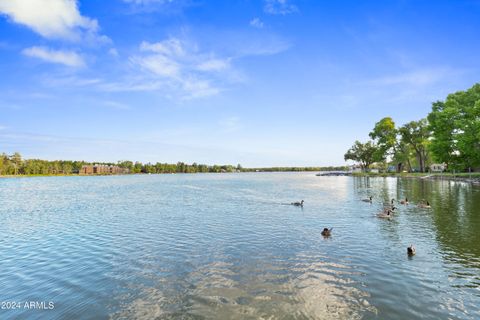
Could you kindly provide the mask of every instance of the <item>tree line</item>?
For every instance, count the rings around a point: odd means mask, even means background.
[[[17,152],[11,155],[8,155],[4,153],[0,155],[0,175],[51,175],[62,174],[66,175],[73,174],[78,174],[82,166],[95,164],[100,165],[112,165],[127,169],[131,173],[149,173],[153,174],[176,173],[210,173],[233,172],[252,172],[263,171],[267,172],[280,171],[324,171],[345,170],[347,167],[281,167],[259,168],[243,168],[239,163],[237,166],[229,165],[209,165],[193,163],[189,164],[182,162],[177,162],[176,164],[162,163],[158,162],[154,164],[129,161],[119,161],[116,163],[105,163],[80,161],[60,160],[51,161],[36,159],[23,159],[20,153]]]
[[[144,164],[140,162],[124,161],[120,161],[116,164],[120,167],[129,169],[130,173],[150,173],[154,174],[171,173],[209,173],[232,172],[237,172],[243,169],[239,163],[237,166],[229,165],[213,165],[199,164],[195,163],[189,164],[182,162],[177,162],[176,164],[162,163],[158,162],[154,164],[150,163]]]
[[[64,174],[78,173],[82,166],[89,163],[82,161],[64,161],[62,160],[52,161],[33,159],[24,160],[19,152],[17,152],[11,155],[0,154],[0,175],[21,175]]]
[[[398,128],[391,117],[386,117],[377,122],[369,134],[370,140],[365,142],[355,141],[351,148],[344,155],[344,160],[352,160],[360,164],[363,170],[367,170],[374,164],[379,168],[385,170],[389,167],[394,167],[397,172],[407,171],[411,172],[416,171],[427,172],[431,163],[439,163],[446,164],[449,171],[463,172],[480,170],[480,84],[477,83],[472,87],[464,91],[459,91],[448,95],[444,101],[437,101],[432,103],[432,109],[426,118],[409,122]]]
[[[110,165],[128,169],[130,173],[191,173],[224,172],[235,172],[244,170],[240,165],[235,166],[231,165],[209,165],[193,163],[194,164],[187,164],[183,162],[179,162],[175,164],[161,163],[145,163],[129,161],[120,161],[116,163],[95,162],[94,163],[82,161],[58,160],[52,161],[36,159],[23,159],[20,153],[17,152],[11,155],[8,155],[4,153],[0,155],[0,175],[41,175],[70,174],[78,174],[83,165]]]

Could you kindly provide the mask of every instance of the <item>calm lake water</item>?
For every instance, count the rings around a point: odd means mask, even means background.
[[[258,319],[480,319],[480,188],[463,183],[385,178],[319,177],[311,173],[254,173],[242,174],[147,175],[90,177],[60,177],[0,179],[0,283],[1,319]],[[400,206],[393,220],[379,219],[376,215],[391,198],[401,199],[407,196],[412,204]],[[432,209],[419,209],[415,204],[422,199],[430,200]],[[331,238],[324,238],[319,234],[324,227],[334,227]],[[416,246],[417,254],[409,259],[405,250],[411,243]],[[305,199],[304,209],[284,204]],[[38,302],[36,309],[25,308],[24,302]],[[359,201],[373,194],[373,204]],[[11,302],[16,302],[21,306],[11,311]]]

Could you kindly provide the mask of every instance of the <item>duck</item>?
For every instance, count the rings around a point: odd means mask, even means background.
[[[296,202],[290,203],[292,204],[290,205],[299,206],[303,207],[304,201],[304,200],[299,201],[301,202]]]
[[[333,228],[327,229],[329,228],[324,228],[322,232],[321,231],[321,235],[325,237],[329,237],[331,234],[331,230],[332,232]]]
[[[431,208],[430,203],[427,201],[422,201],[419,205],[418,203],[418,207],[421,208]]]
[[[412,256],[416,254],[416,250],[414,246],[413,245],[412,243],[408,248],[407,246],[407,254],[410,256]]]
[[[409,204],[408,199],[409,198],[405,198],[405,200],[400,200],[400,204],[407,205]]]
[[[393,217],[392,213],[394,212],[390,209],[387,209],[382,212],[377,214],[377,217],[382,218],[389,218]]]
[[[394,206],[390,206],[392,207],[386,207],[384,208],[384,212],[387,212],[385,211],[390,210],[393,215],[394,211],[398,208]]]
[[[363,202],[370,202],[371,204],[373,197],[374,196],[371,196],[367,199],[362,199]]]

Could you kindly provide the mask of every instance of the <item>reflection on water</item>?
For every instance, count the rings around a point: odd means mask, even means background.
[[[374,313],[376,309],[368,304],[368,294],[354,287],[354,282],[348,277],[351,272],[347,266],[317,262],[308,265],[305,261],[324,260],[320,257],[297,257],[294,261],[267,265],[259,261],[253,265],[243,265],[232,263],[221,263],[217,262],[206,265],[176,281],[174,291],[165,288],[163,292],[155,288],[170,285],[160,282],[153,287],[139,286],[137,295],[134,299],[128,296],[120,298],[131,302],[123,306],[121,311],[113,315],[113,318],[151,319],[157,317],[175,317],[180,315],[195,318],[243,319],[247,318],[283,318],[288,315],[293,318],[316,318],[323,319],[329,316],[344,319],[358,319],[367,311]],[[178,292],[178,286],[183,288]],[[168,298],[164,293],[169,292]]]
[[[65,319],[75,318],[98,319],[326,319],[480,319],[480,189],[467,184],[444,181],[384,178],[318,177],[309,173],[281,174],[218,174],[0,179],[0,234],[0,301],[54,301],[54,310],[0,310],[0,318]],[[408,206],[398,205],[398,211],[390,221],[375,216],[391,198],[411,200]],[[417,254],[409,260],[405,249],[412,243],[417,247]],[[331,238],[324,238],[319,234],[324,227],[334,227]],[[416,206],[424,198],[432,204],[432,209],[423,209]],[[283,204],[305,199],[304,209]],[[375,198],[371,204],[359,201],[371,195]]]

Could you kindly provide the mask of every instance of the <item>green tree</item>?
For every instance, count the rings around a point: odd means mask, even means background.
[[[374,129],[368,134],[374,141],[377,148],[374,156],[377,161],[386,161],[387,157],[393,155],[395,152],[395,148],[397,140],[397,136],[398,132],[395,127],[395,123],[391,117],[385,117],[375,124]]]
[[[141,162],[135,162],[135,163],[133,167],[133,171],[131,172],[136,173],[140,173],[142,172],[142,168],[143,166]]]
[[[447,163],[450,166],[462,170],[472,167],[480,167],[480,84],[475,84],[473,87],[465,91],[461,91],[448,95],[444,102],[438,101],[432,104],[432,110],[428,116],[430,127],[432,133],[431,150],[436,160]]]
[[[8,166],[8,156],[4,153],[3,152],[0,156],[0,175],[6,174],[6,170]]]
[[[15,152],[10,158],[10,160],[14,168],[14,174],[17,175],[20,168],[22,164],[22,158],[20,154],[21,153]]]
[[[401,139],[399,139],[396,144],[395,148],[395,152],[393,155],[393,161],[396,165],[396,171],[401,173],[404,169],[406,163],[408,167],[408,171],[410,172],[412,171],[412,167],[410,157],[411,152],[412,154],[412,148]]]
[[[124,168],[129,170],[129,172],[133,173],[134,171],[134,163],[131,161],[125,160],[123,161],[118,161],[117,164],[119,167]]]
[[[399,128],[399,131],[403,142],[408,145],[411,146],[415,153],[418,163],[421,172],[425,172],[426,167],[428,159],[428,148],[430,133],[427,120],[426,119],[422,119],[418,121],[412,121]]]
[[[367,170],[374,161],[375,163],[375,155],[378,151],[376,146],[371,140],[366,143],[362,143],[357,140],[351,148],[345,153],[344,158],[346,160],[352,160],[357,162],[361,165],[363,170]]]
[[[71,162],[72,161],[63,161],[62,164],[62,169],[63,174],[71,174],[72,172],[73,166]]]

